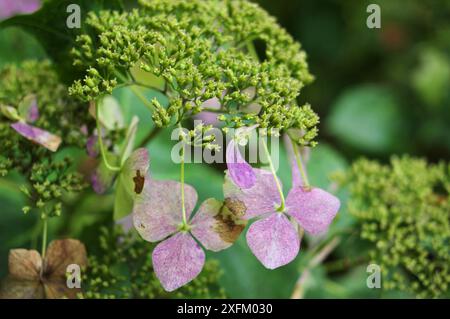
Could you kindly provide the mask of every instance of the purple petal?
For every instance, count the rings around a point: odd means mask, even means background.
[[[195,278],[202,270],[205,260],[205,253],[195,241],[189,233],[178,233],[157,245],[153,251],[152,256],[153,267],[156,275],[160,281],[164,289],[170,292],[186,284]]]
[[[110,170],[104,166],[103,162],[102,161],[91,176],[91,183],[94,190],[97,194],[104,194],[112,185],[116,176],[115,172],[114,172]]]
[[[133,218],[132,214],[130,214],[116,221],[117,226],[118,225],[121,225],[124,232],[124,233],[128,233],[133,227]]]
[[[0,19],[5,19],[17,14],[25,14],[32,13],[40,8],[40,0],[0,0]]]
[[[214,251],[219,251],[228,248],[233,244],[245,227],[245,224],[241,221],[221,202],[215,199],[207,199],[200,207],[191,222],[192,228],[191,232],[195,238],[199,240],[206,249]]]
[[[99,154],[98,139],[98,135],[96,134],[92,134],[94,135],[89,136],[86,142],[86,150],[89,157],[96,158]]]
[[[226,152],[226,161],[229,174],[233,182],[239,187],[245,189],[251,188],[255,184],[256,180],[256,175],[253,169],[245,160],[242,156],[237,145],[234,140],[231,140],[227,147]]]
[[[28,117],[28,121],[33,122],[37,121],[39,118],[39,112],[36,99],[32,102],[32,103],[29,110]]]
[[[300,245],[300,241],[299,236],[295,228],[285,215],[280,213],[274,213],[261,220],[256,221],[250,226],[246,236],[248,245],[252,252],[265,267],[269,269],[274,269],[287,264],[293,260],[294,260],[298,253]]]
[[[195,118],[201,120],[204,124],[209,125],[215,125],[219,122],[217,119],[218,114],[217,114],[213,112],[204,111],[196,115]],[[221,108],[220,102],[218,98],[215,97],[205,101],[201,106],[202,108],[219,109]]]
[[[41,145],[53,152],[56,152],[59,147],[61,143],[61,138],[46,131],[32,126],[22,122],[12,123],[11,127],[18,133],[29,140]]]
[[[174,181],[159,181],[153,180],[147,177],[142,194],[136,198],[133,210],[133,214],[134,226],[142,237],[147,241],[154,242],[161,240],[177,231],[178,228],[182,222],[181,183]],[[197,200],[197,193],[192,186],[184,184],[186,217],[188,220],[196,204]]]
[[[294,151],[292,142],[288,135],[284,135],[284,140],[288,157],[288,158],[290,162],[292,175],[292,188],[294,188],[299,187],[304,185],[303,179],[300,172],[296,157]]]
[[[340,202],[338,198],[327,192],[319,188],[306,189],[302,187],[294,188],[289,192],[286,202],[287,213],[295,218],[305,231],[311,234],[319,234],[325,232],[339,210]]]
[[[83,124],[80,129],[80,132],[85,136],[89,135],[88,134],[88,128],[86,124]]]
[[[39,117],[39,113],[37,101],[37,98],[35,94],[30,94],[26,96],[20,101],[18,108],[19,113],[21,117],[22,118],[26,120],[26,122],[31,123],[35,122]]]
[[[230,179],[228,172],[225,177],[224,190],[224,197],[233,202],[235,206],[242,206],[243,210],[242,214],[244,219],[248,219],[267,213],[273,212],[280,206],[281,201],[274,177],[270,172],[260,169],[253,169],[256,175],[256,182],[251,188],[243,189],[238,188]]]

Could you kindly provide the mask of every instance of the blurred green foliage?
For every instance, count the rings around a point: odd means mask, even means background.
[[[366,283],[369,250],[376,261],[384,250],[386,241],[397,247],[402,242],[387,236],[386,228],[373,230],[370,225],[386,223],[385,208],[381,214],[376,209],[388,204],[379,197],[377,191],[384,194],[387,190],[369,185],[367,179],[380,180],[380,184],[388,183],[410,206],[400,206],[409,214],[420,213],[420,219],[429,220],[427,210],[410,212],[416,205],[429,204],[430,198],[421,199],[421,190],[429,190],[431,184],[421,185],[434,176],[422,162],[409,162],[399,166],[400,171],[419,171],[424,180],[416,181],[409,172],[406,184],[414,180],[420,187],[408,190],[392,186],[394,170],[383,165],[364,161],[354,165],[350,171],[358,191],[339,188],[329,178],[333,172],[346,170],[350,162],[361,156],[374,157],[387,164],[392,153],[409,153],[422,156],[432,162],[450,158],[450,1],[380,0],[382,15],[382,29],[366,28],[366,8],[370,1],[308,0],[258,0],[260,4],[276,17],[281,25],[300,42],[307,53],[311,72],[316,78],[314,83],[304,88],[299,103],[309,102],[321,118],[319,146],[313,149],[307,167],[312,185],[338,192],[342,207],[328,234],[323,237],[303,239],[300,254],[293,263],[274,271],[266,270],[249,251],[243,235],[231,249],[207,257],[219,261],[219,270],[213,264],[211,276],[204,280],[215,285],[217,280],[230,298],[290,297],[299,276],[311,260],[310,248],[315,249],[321,240],[326,243],[334,236],[339,236],[341,243],[322,264],[312,269],[305,296],[317,298],[443,296],[445,277],[435,284],[429,269],[419,269],[419,287],[405,283],[417,280],[407,273],[408,280],[388,277],[388,291],[367,288]],[[112,224],[113,199],[111,193],[99,198],[88,190],[77,196],[67,195],[63,197],[63,215],[49,223],[49,238],[75,237],[87,244],[89,254],[100,257],[98,229]],[[36,215],[20,212],[26,200],[17,187],[24,179],[15,173],[0,180],[0,277],[7,273],[7,250],[19,247],[38,248],[41,226]],[[70,44],[63,41],[63,46],[54,44],[62,38],[56,35],[51,45],[44,50],[35,38],[18,28],[0,29],[0,65],[19,62],[28,58],[43,59],[47,54],[66,67],[70,67],[70,60],[58,54]],[[223,167],[189,163],[186,168],[186,181],[197,189],[200,202],[209,197],[222,198]],[[146,146],[150,152],[152,177],[159,179],[178,179],[179,167],[170,160],[171,142],[169,132],[161,132]],[[143,123],[151,123],[151,114],[128,88],[117,88],[113,93],[122,106],[132,105]],[[283,150],[279,174],[287,191],[290,184],[290,170]],[[68,148],[62,151],[79,163],[86,157],[82,151]],[[154,127],[140,126],[136,145],[142,143]],[[370,216],[359,216],[354,201],[360,205],[373,205]],[[148,99],[155,97],[163,104],[168,102],[156,91],[148,90],[143,92]],[[420,263],[409,270],[423,265],[423,246],[419,245],[413,252],[419,254]],[[366,186],[371,190],[369,203],[363,201]],[[401,260],[398,267],[408,269],[410,261]],[[124,108],[128,123],[131,118],[130,108]],[[438,236],[432,235],[426,253]],[[151,296],[157,296],[160,292],[156,287]],[[420,279],[420,273],[431,278]],[[63,21],[59,15],[55,23]],[[365,238],[359,238],[362,230]],[[92,293],[101,293],[95,288]],[[83,5],[90,6],[86,0]]]
[[[353,159],[362,155],[373,156],[387,161],[391,153],[401,153],[406,152],[427,157],[433,161],[443,158],[450,158],[450,86],[449,75],[450,53],[450,1],[390,0],[375,1],[381,7],[381,29],[370,29],[366,27],[367,5],[374,2],[354,0],[346,1],[334,0],[312,1],[308,0],[282,1],[258,0],[300,42],[307,53],[311,72],[316,78],[315,84],[305,87],[301,99],[309,102],[321,117],[320,137],[340,147],[347,158]]]

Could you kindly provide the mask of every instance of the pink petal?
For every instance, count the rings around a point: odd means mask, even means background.
[[[238,188],[230,179],[228,172],[225,177],[224,190],[224,197],[244,207],[243,218],[248,219],[267,213],[273,212],[280,206],[281,201],[274,177],[271,172],[260,169],[253,169],[256,175],[256,182],[251,188],[243,189]]]
[[[101,162],[94,172],[91,176],[91,183],[94,190],[97,194],[104,194],[112,185],[116,176],[116,173],[110,170]]]
[[[219,115],[213,112],[204,111],[196,115],[195,114],[195,118],[201,120],[204,124],[209,125],[215,125],[218,123],[217,116]],[[220,109],[221,105],[219,99],[216,97],[210,99],[205,101],[201,106],[203,108],[216,109]]]
[[[26,120],[26,122],[32,123],[39,119],[39,113],[37,101],[37,98],[35,94],[30,94],[26,96],[20,101],[18,108],[19,114],[20,114],[22,118]]]
[[[46,148],[55,153],[59,147],[61,143],[61,138],[46,131],[22,122],[12,123],[11,127],[18,133],[29,140],[41,145]]]
[[[339,210],[340,202],[338,198],[327,192],[319,188],[306,189],[302,187],[298,187],[292,189],[288,195],[286,202],[287,214],[293,216],[306,231],[311,234],[319,234],[325,232]]]
[[[153,180],[147,177],[142,194],[136,198],[133,210],[133,214],[134,226],[142,237],[146,240],[151,242],[155,242],[163,239],[177,231],[178,228],[182,222],[181,183],[174,181],[159,181]],[[196,204],[197,200],[197,193],[191,185],[184,184],[185,198],[186,217],[188,220]]]
[[[200,207],[191,222],[192,228],[191,232],[196,239],[199,240],[206,249],[214,251],[219,251],[228,248],[233,244],[245,227],[245,224],[236,217],[232,213],[223,203],[215,199],[207,199]]]
[[[292,142],[288,135],[284,135],[284,140],[288,157],[288,158],[290,162],[292,175],[292,188],[303,186],[304,184],[302,176],[300,172],[296,157],[294,151]]]
[[[186,284],[195,278],[202,270],[205,260],[205,253],[192,237],[187,233],[178,233],[173,236],[158,244],[153,251],[152,256],[153,267],[156,275],[160,281],[164,289],[170,292]]]
[[[40,5],[40,0],[0,0],[0,19],[5,19],[17,14],[25,14],[32,13],[39,9]]]
[[[226,161],[229,175],[234,183],[240,188],[247,189],[251,187],[255,184],[256,180],[256,175],[253,169],[245,160],[242,156],[237,145],[234,140],[231,140],[228,145],[226,151]]]
[[[252,252],[265,267],[269,269],[274,269],[287,264],[293,260],[294,260],[298,253],[300,245],[300,242],[298,234],[295,228],[285,215],[280,213],[274,213],[261,220],[256,221],[250,226],[246,236],[248,245]]]
[[[98,136],[96,134],[92,134],[94,135],[89,136],[86,142],[86,150],[89,157],[96,158],[99,154],[98,140]]]

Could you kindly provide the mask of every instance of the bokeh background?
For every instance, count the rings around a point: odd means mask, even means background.
[[[323,188],[333,189],[329,174],[344,170],[357,158],[366,157],[386,162],[394,154],[409,154],[425,158],[432,162],[450,159],[450,0],[376,0],[381,8],[381,29],[369,29],[366,25],[367,5],[375,1],[345,0],[258,0],[257,2],[278,19],[279,23],[300,42],[307,53],[311,72],[316,77],[315,82],[304,88],[300,96],[301,102],[308,102],[321,117],[319,145],[312,153],[308,168],[312,183]],[[241,298],[269,297],[290,298],[296,281],[309,258],[307,250],[301,254],[294,263],[274,271],[265,270],[251,254],[243,238],[230,249],[209,257],[219,259],[223,273],[220,282],[230,297]],[[358,257],[358,252],[365,249],[365,243],[358,240],[357,234],[352,234],[336,250],[325,263],[313,268],[305,291],[305,297],[410,297],[404,294],[389,293],[368,289],[366,285],[366,264],[333,269],[343,258]],[[38,241],[39,229],[31,216],[24,217],[20,210],[23,199],[13,181],[7,179],[0,182],[0,277],[6,274],[6,256],[9,248],[32,246]],[[95,237],[96,227],[106,221],[113,198],[104,198],[100,204],[88,193],[82,203],[75,203],[69,218],[56,220],[51,227],[51,237],[71,235],[88,242]],[[27,59],[43,59],[47,55],[32,36],[15,27],[0,31],[0,67]],[[199,190],[200,200],[212,196],[221,196],[222,173],[214,168],[194,166],[188,170],[187,180]],[[163,134],[149,145],[153,158],[152,171],[157,178],[178,178],[178,169],[167,158],[171,146],[166,143],[168,136]],[[117,90],[114,94],[122,104],[140,104],[129,92]],[[353,222],[343,208],[334,228],[348,226]],[[289,184],[290,171],[282,166],[280,176]],[[204,182],[205,173],[209,178],[208,184]],[[345,194],[340,194],[341,198],[345,204]]]

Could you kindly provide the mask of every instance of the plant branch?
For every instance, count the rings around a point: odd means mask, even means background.
[[[290,299],[302,299],[304,295],[305,289],[305,285],[309,279],[311,275],[311,269],[315,267],[324,261],[339,244],[342,238],[339,237],[335,237],[315,255],[304,269],[302,273],[296,283],[292,294]]]

